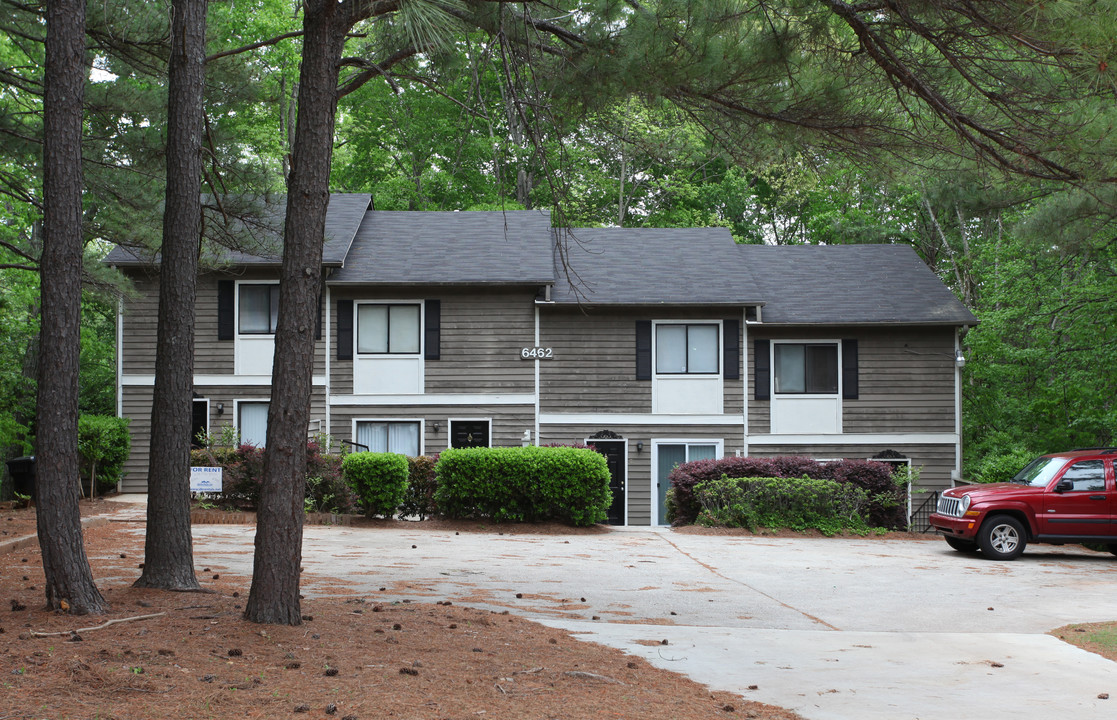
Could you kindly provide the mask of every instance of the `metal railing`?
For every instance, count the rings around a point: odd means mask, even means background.
[[[939,498],[939,491],[932,491],[924,496],[922,502],[911,512],[910,527],[911,531],[925,533],[934,531],[929,522],[929,516],[936,510]]]

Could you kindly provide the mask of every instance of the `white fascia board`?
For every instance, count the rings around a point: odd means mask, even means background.
[[[271,386],[271,376],[223,375],[194,375],[193,386]],[[155,375],[124,375],[121,379],[121,386],[154,386]],[[325,376],[314,376],[311,383],[315,386],[325,386],[326,382]]]
[[[540,413],[540,424],[594,424],[665,425],[712,425],[741,426],[744,421],[743,415],[707,415],[627,414],[559,413]]]
[[[331,396],[328,400],[331,406],[387,406],[391,405],[434,406],[448,405],[456,406],[516,405],[533,406],[536,398],[533,394],[402,394],[398,395],[341,395]]]
[[[955,444],[959,437],[953,433],[898,433],[896,434],[829,434],[807,435],[750,435],[749,440],[750,446],[773,445],[790,445],[794,446],[817,445],[880,445],[921,444]]]

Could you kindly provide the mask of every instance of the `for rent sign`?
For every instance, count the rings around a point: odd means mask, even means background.
[[[222,491],[222,467],[191,467],[190,488],[191,492],[216,492],[218,493]]]

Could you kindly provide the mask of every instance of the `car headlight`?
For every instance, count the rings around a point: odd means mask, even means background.
[[[960,502],[960,514],[964,514],[969,508],[971,504],[971,498],[968,494],[962,496]]]

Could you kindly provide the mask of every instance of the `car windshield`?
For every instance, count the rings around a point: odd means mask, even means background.
[[[1012,478],[1011,482],[1036,487],[1045,487],[1059,470],[1065,462],[1064,458],[1041,457],[1034,460]]]

